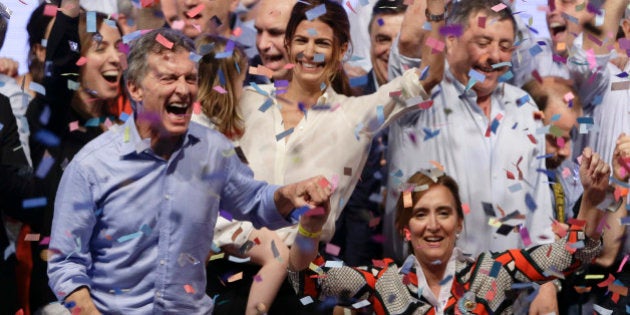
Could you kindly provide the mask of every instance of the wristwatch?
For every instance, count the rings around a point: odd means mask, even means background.
[[[429,8],[425,9],[425,15],[428,22],[439,22],[445,20],[445,12],[441,14],[435,15],[430,13],[428,9]]]

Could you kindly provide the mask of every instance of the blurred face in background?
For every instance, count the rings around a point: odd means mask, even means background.
[[[185,35],[191,38],[195,38],[200,34],[204,33],[229,37],[231,32],[230,23],[230,13],[234,11],[238,5],[238,0],[176,0],[177,10],[177,15],[176,19],[183,21],[184,25],[182,31]]]
[[[547,24],[551,38],[554,52],[566,56],[568,52],[568,48],[572,46],[575,37],[583,31],[582,25],[593,18],[593,14],[587,11],[588,0],[549,0],[549,10],[546,15]],[[577,21],[577,24],[571,21],[574,17]]]
[[[289,62],[286,50],[284,46],[286,28],[289,20],[292,8],[295,2],[294,0],[263,0],[257,5],[259,6],[258,13],[255,19],[255,27],[257,32],[256,39],[256,46],[263,65],[274,72],[273,79],[287,79],[289,72],[285,67]]]
[[[83,55],[86,59],[86,63],[80,68],[82,93],[89,93],[91,97],[106,100],[115,98],[119,96],[120,81],[122,74],[121,64],[120,60],[125,57],[123,53],[118,50],[118,46],[121,42],[121,35],[117,28],[110,26],[106,23],[102,23],[98,31],[102,38],[101,42],[93,40]]]
[[[393,41],[399,32],[404,17],[402,13],[400,14],[383,14],[375,15],[369,28],[370,32],[370,38],[371,42],[370,53],[373,69],[379,85],[381,85],[387,82],[388,64],[390,49]]]

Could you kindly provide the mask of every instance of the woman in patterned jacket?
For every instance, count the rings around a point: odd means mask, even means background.
[[[464,214],[456,182],[438,169],[416,173],[408,181],[408,187],[401,195],[397,207],[396,227],[409,242],[413,251],[401,268],[397,268],[389,258],[368,268],[337,267],[329,262],[311,268],[307,275],[292,273],[290,277],[297,292],[323,300],[332,297],[337,299],[336,303],[360,308],[371,304],[376,314],[511,314],[516,296],[525,289],[531,291],[529,301],[535,296],[539,284],[572,272],[584,262],[589,262],[597,256],[601,250],[600,231],[596,228],[604,213],[596,208],[604,198],[610,175],[610,167],[600,159],[598,155],[588,148],[584,150],[580,173],[586,193],[578,218],[572,221],[569,229],[557,229],[558,238],[555,242],[526,249],[514,249],[499,253],[482,253],[476,260],[466,256],[455,245],[458,235],[463,229]],[[491,219],[501,224],[502,219]],[[520,228],[505,226],[510,230]],[[468,227],[473,229],[485,227]]]

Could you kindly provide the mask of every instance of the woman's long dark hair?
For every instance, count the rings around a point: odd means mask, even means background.
[[[300,22],[307,20],[306,12],[322,4],[325,6],[326,12],[315,19],[326,24],[332,28],[334,36],[333,52],[333,56],[339,56],[343,45],[347,44],[350,51],[351,47],[350,26],[348,17],[343,7],[338,3],[334,1],[324,0],[311,0],[309,1],[298,1],[293,8],[290,19],[287,25],[285,36],[285,48],[288,52],[291,41]],[[340,62],[335,69],[331,70],[330,78],[331,85],[336,92],[348,96],[352,95],[348,78]]]

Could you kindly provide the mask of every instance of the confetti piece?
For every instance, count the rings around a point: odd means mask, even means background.
[[[30,90],[38,93],[43,95],[44,97],[46,94],[46,92],[44,86],[35,82],[31,81],[28,88]]]
[[[26,234],[24,240],[25,241],[39,241],[40,239],[40,234]]]
[[[94,11],[88,11],[86,14],[86,31],[89,33],[94,33],[97,31],[96,24],[96,12]]]
[[[462,204],[462,208],[465,215],[469,214],[470,212],[470,208],[468,204],[467,203],[463,203],[465,204]]]
[[[341,248],[338,246],[334,244],[330,243],[326,243],[325,250],[325,252],[334,256],[339,256],[339,255]]]
[[[506,82],[510,80],[514,77],[514,75],[512,71],[509,70],[506,72],[498,78],[498,81],[501,82]]]
[[[279,259],[280,255],[279,251],[275,243],[275,240],[272,240],[271,243],[271,248],[274,258]]]
[[[478,19],[478,26],[481,28],[485,28],[486,22],[486,16],[479,16]]]
[[[445,37],[450,36],[460,37],[463,33],[463,28],[460,24],[456,24],[454,25],[446,25],[441,27],[439,31],[441,35]]]
[[[622,82],[612,82],[611,85],[611,89],[612,91],[621,90],[626,90],[630,89],[630,81],[624,81]]]
[[[499,4],[498,4],[492,7],[491,9],[496,12],[500,12],[500,11],[505,9],[506,8],[508,7],[504,4],[502,3]]]
[[[246,263],[250,261],[251,259],[251,257],[246,257],[242,258],[230,255],[228,258],[229,261],[237,263]]]
[[[279,141],[284,138],[288,136],[293,133],[294,129],[295,128],[290,128],[276,135],[276,140]]]
[[[513,193],[517,192],[521,190],[522,190],[522,186],[519,182],[508,187],[508,190]]]
[[[318,53],[313,56],[313,62],[324,62],[325,60],[325,55],[320,53]]]
[[[423,128],[423,130],[425,134],[425,136],[423,140],[426,141],[431,139],[435,137],[440,134],[440,129],[435,129],[437,130],[431,131],[431,130],[427,128]]]
[[[537,55],[543,51],[542,48],[539,47],[541,46],[535,45],[528,50],[531,56],[533,57]]]
[[[432,48],[433,51],[441,52],[443,51],[445,47],[445,43],[442,41],[432,37],[428,37],[425,42],[425,44]]]
[[[301,298],[300,301],[303,305],[308,305],[313,303],[313,299],[309,296],[308,296]]]
[[[202,3],[191,9],[186,12],[186,15],[190,18],[192,18],[196,16],[202,12],[200,11],[203,11],[205,7],[206,6]]]
[[[326,262],[324,266],[327,268],[339,268],[343,267],[343,261],[329,261],[331,260],[327,261]]]
[[[229,221],[231,221],[233,220],[233,216],[228,212],[224,210],[220,210],[219,213],[219,215]]]
[[[177,30],[183,30],[185,26],[185,22],[181,20],[176,20],[172,22],[171,27],[172,29]]]
[[[213,87],[213,91],[214,90],[220,94],[226,94],[227,92],[222,86],[218,85],[217,85]]]
[[[142,236],[143,233],[140,231],[133,233],[122,236],[117,239],[117,242],[122,243],[139,237]]]
[[[306,12],[305,14],[308,20],[311,21],[326,13],[326,8],[324,4],[321,4],[307,11]]]
[[[218,254],[212,255],[209,260],[210,261],[216,260],[219,259],[223,259],[225,255],[225,253],[220,253]]]
[[[412,199],[411,192],[409,191],[404,191],[403,194],[403,205],[405,209],[411,208],[412,206]]]
[[[49,151],[45,151],[45,153],[37,169],[35,174],[37,178],[45,178],[48,173],[53,165],[55,160],[48,152]]]
[[[357,302],[353,304],[352,305],[353,308],[358,309],[371,305],[371,303],[367,300],[363,300],[358,302]]]
[[[31,198],[25,199],[22,202],[22,207],[25,209],[37,207],[41,207],[46,206],[47,202],[47,198],[45,197],[39,197],[35,198]]]
[[[500,271],[502,266],[500,262],[494,261],[489,274],[490,277],[495,278],[498,276],[499,272]]]
[[[185,284],[187,285],[184,285],[184,289],[186,293],[190,294],[194,294],[195,292],[194,288],[189,284]]]
[[[529,247],[532,243],[527,229],[526,227],[522,227],[519,229],[519,233],[520,235],[522,240],[525,247]]]
[[[440,285],[442,286],[448,283],[452,280],[453,277],[454,276],[449,274],[449,275],[444,278],[444,279],[439,282]]]
[[[363,75],[365,76],[362,76],[350,78],[349,83],[351,87],[355,87],[367,85],[368,81],[368,79],[367,75]]]
[[[168,49],[172,49],[172,48],[174,44],[163,36],[162,34],[157,34],[156,38],[154,39]]]
[[[39,243],[41,245],[48,245],[50,242],[50,236],[47,236],[43,238]]]
[[[227,282],[231,283],[242,279],[243,275],[243,272],[239,272],[239,273],[233,275],[229,277],[228,276]]]

